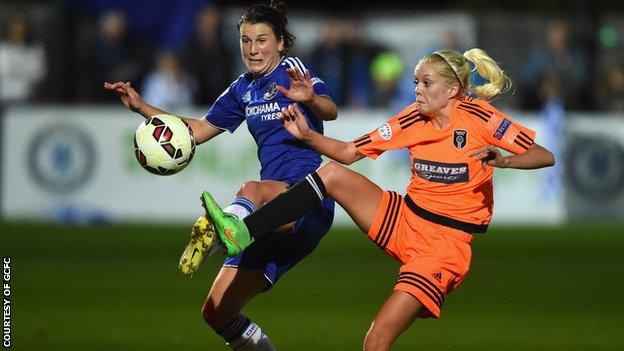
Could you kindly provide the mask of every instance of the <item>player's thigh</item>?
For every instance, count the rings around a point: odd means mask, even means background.
[[[244,197],[253,202],[258,208],[286,190],[288,186],[286,182],[271,180],[263,180],[261,181],[246,181],[236,195],[239,197]]]
[[[395,290],[385,302],[376,316],[372,324],[367,337],[384,339],[393,341],[411,325],[417,317],[423,305],[413,296],[405,292]]]
[[[267,284],[267,280],[261,271],[252,271],[240,269],[232,267],[222,267],[214,281],[212,287],[204,304],[203,310],[206,321],[214,327],[218,327],[224,325],[233,319],[249,301],[264,290]]]
[[[288,184],[282,181],[268,180],[263,180],[261,181],[251,181],[245,182],[237,194],[237,197],[243,197],[253,202],[256,207],[260,207],[288,189]],[[294,225],[294,221],[278,228],[275,231],[283,232],[291,230]]]
[[[363,232],[367,233],[373,224],[380,206],[383,194],[383,190],[373,182],[359,173],[351,170],[345,166],[333,161],[331,161],[322,166],[317,172],[325,184],[328,195],[334,199],[349,215]]]

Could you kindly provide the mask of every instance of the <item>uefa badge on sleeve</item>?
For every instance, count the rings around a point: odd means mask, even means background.
[[[465,147],[467,142],[467,132],[464,130],[455,130],[454,133],[453,141],[454,145],[457,149],[461,149]]]
[[[392,137],[392,130],[389,124],[387,123],[385,123],[377,129],[378,133],[382,139],[387,141],[391,139]]]

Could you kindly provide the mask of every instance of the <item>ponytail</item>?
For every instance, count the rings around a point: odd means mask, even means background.
[[[512,81],[500,67],[484,50],[478,48],[474,48],[466,51],[463,55],[466,60],[474,64],[475,68],[479,75],[488,81],[486,84],[480,86],[472,87],[472,91],[478,96],[483,99],[488,100],[496,96],[509,91],[512,87]]]

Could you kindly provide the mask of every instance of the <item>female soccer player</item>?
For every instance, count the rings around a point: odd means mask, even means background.
[[[271,230],[307,212],[328,196],[334,198],[346,211],[362,231],[383,250],[402,264],[394,290],[375,317],[363,343],[366,350],[388,350],[397,338],[418,317],[439,317],[446,295],[461,284],[469,269],[473,234],[486,232],[493,211],[493,167],[503,168],[534,169],[554,165],[554,159],[551,153],[534,142],[535,132],[513,121],[486,101],[510,88],[510,80],[492,58],[483,50],[475,48],[462,53],[450,50],[438,51],[421,59],[415,68],[416,101],[377,129],[351,142],[344,142],[321,135],[310,128],[299,108],[293,104],[281,113],[286,130],[316,150],[343,164],[350,164],[367,156],[374,159],[387,150],[405,148],[409,149],[412,174],[405,196],[381,188],[363,176],[336,162],[331,161],[241,221],[223,214],[209,194],[204,192],[204,202],[216,226],[219,238],[228,248],[229,255],[244,247],[241,243],[257,240]],[[473,88],[471,84],[471,64],[488,83]],[[512,152],[510,156],[503,156],[498,148]],[[481,98],[468,97],[472,91]]]
[[[334,120],[337,116],[337,109],[323,81],[312,76],[299,58],[284,56],[294,43],[294,36],[288,31],[284,3],[274,0],[269,4],[258,3],[248,8],[237,23],[240,36],[240,49],[243,62],[249,71],[236,79],[219,97],[202,119],[183,118],[191,127],[199,145],[226,131],[232,132],[245,120],[258,146],[258,155],[262,168],[260,174],[262,181],[246,182],[226,211],[242,218],[270,199],[318,168],[322,162],[319,154],[289,134],[282,126],[278,118],[282,109],[294,102],[301,104],[303,116],[318,133],[323,133],[322,120]],[[241,255],[227,258],[215,280],[203,307],[204,320],[235,350],[273,350],[273,346],[264,332],[241,313],[242,308],[253,298],[270,287],[288,270],[312,251],[331,226],[334,212],[334,201],[328,198],[288,227],[289,235],[272,237],[254,244]],[[181,258],[181,270],[187,274],[193,273],[205,257],[212,241],[211,226],[202,215],[194,226],[191,239]],[[117,93],[127,108],[146,117],[166,112],[145,103],[129,83],[117,82],[113,84],[105,83],[105,88]]]

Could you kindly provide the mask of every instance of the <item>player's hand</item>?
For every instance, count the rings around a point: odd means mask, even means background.
[[[306,69],[305,73],[301,72],[298,68],[289,68],[286,70],[290,83],[290,89],[286,89],[285,87],[278,85],[277,90],[290,99],[296,102],[307,103],[313,100],[315,94],[314,93],[310,71]]]
[[[113,83],[105,82],[104,87],[106,90],[113,91],[119,96],[121,101],[125,107],[134,112],[138,112],[144,102],[134,88],[132,88],[130,82],[117,82]]]
[[[296,138],[300,140],[304,139],[310,131],[310,129],[306,119],[299,109],[297,104],[290,104],[289,106],[282,109],[281,114],[280,120],[286,130],[290,133]]]
[[[482,161],[482,169],[485,170],[487,165],[500,168],[505,168],[508,162],[508,160],[503,156],[498,148],[494,146],[490,145],[485,146],[476,150],[469,154],[470,157],[476,157],[477,159]]]

